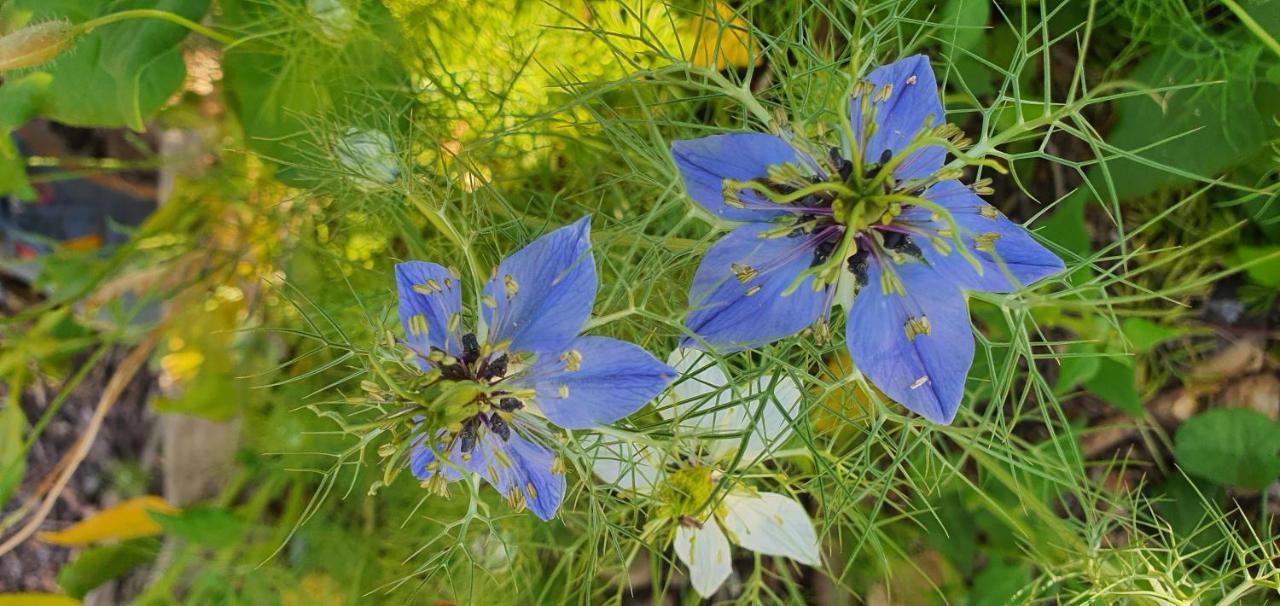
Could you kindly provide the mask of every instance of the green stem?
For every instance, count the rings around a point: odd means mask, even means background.
[[[141,18],[152,18],[168,21],[226,45],[236,44],[237,39],[204,26],[179,15],[166,11],[151,9],[132,9],[105,15],[77,25],[74,31],[76,35],[85,34],[101,26],[125,20]]]
[[[1223,4],[1237,16],[1245,27],[1259,39],[1265,45],[1278,55],[1280,55],[1280,43],[1272,36],[1237,3],[1233,0],[1222,0]]]

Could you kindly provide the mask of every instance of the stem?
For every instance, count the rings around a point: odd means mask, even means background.
[[[125,20],[141,18],[152,18],[168,21],[188,29],[225,45],[235,44],[238,40],[171,12],[152,9],[131,9],[102,16],[77,25],[74,31],[76,35],[85,34],[101,26]]]
[[[1280,57],[1280,43],[1273,37],[1236,2],[1233,0],[1222,0],[1223,4],[1235,14],[1240,20],[1244,26],[1269,48]]]

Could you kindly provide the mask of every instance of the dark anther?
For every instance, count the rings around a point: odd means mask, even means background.
[[[776,194],[783,195],[787,195],[794,192],[795,188],[787,184],[781,183],[777,183],[765,178],[752,179],[753,182],[758,183],[764,186],[768,189]]]
[[[865,173],[864,177],[869,178],[876,176],[884,165],[892,159],[892,153],[889,149],[885,149],[881,155],[878,162],[867,167]]]
[[[487,418],[487,422],[490,429],[505,441],[510,440],[511,431],[510,427],[498,414],[490,414]]]
[[[505,397],[500,399],[496,407],[496,408],[505,412],[513,412],[524,407],[521,401],[513,397]]]
[[[508,356],[504,353],[495,358],[489,360],[480,371],[480,378],[485,379],[502,378],[506,375],[508,364]]]
[[[479,356],[480,348],[478,341],[474,333],[467,333],[462,338],[462,345],[463,349],[462,356],[465,363],[470,364],[476,360]]]
[[[797,226],[788,233],[788,237],[792,238],[807,234],[810,228],[808,227]],[[799,225],[802,225],[816,218],[808,213],[797,218],[795,222]]]
[[[868,280],[867,272],[868,266],[868,253],[864,250],[860,250],[848,259],[847,265],[848,269],[855,277],[856,286],[860,288],[866,284]]]
[[[461,442],[461,453],[468,453],[475,449],[478,435],[476,431],[478,423],[477,419],[473,417],[464,423],[462,428],[459,433],[459,438]]]
[[[922,252],[909,236],[900,232],[887,232],[884,236],[884,248],[896,251],[904,255],[917,258],[922,257]]]
[[[920,248],[919,248],[910,237],[904,239],[903,243],[899,247],[899,252],[907,256],[918,258],[922,258],[923,254]]]
[[[831,164],[836,170],[841,180],[847,182],[852,173],[853,167],[852,163],[841,155],[840,150],[834,146],[829,149],[829,157]]]
[[[821,264],[830,257],[836,245],[836,238],[828,238],[817,245],[814,252],[814,257],[810,267]]]
[[[456,362],[448,365],[440,364],[436,364],[441,373],[441,377],[448,380],[460,380],[468,378],[468,374],[466,368],[460,363]],[[443,350],[432,347],[433,352],[439,352],[443,354]]]

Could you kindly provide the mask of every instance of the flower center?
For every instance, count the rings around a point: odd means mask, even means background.
[[[432,386],[438,390],[435,404],[439,405],[444,412],[445,428],[448,434],[447,441],[451,446],[453,439],[460,440],[460,451],[465,454],[473,451],[483,428],[492,431],[505,441],[510,439],[512,414],[526,406],[522,400],[532,396],[524,390],[504,389],[501,382],[509,376],[511,356],[506,352],[494,352],[480,346],[474,333],[468,333],[462,337],[462,355],[456,358],[434,348],[429,358],[436,366],[441,376]]]
[[[667,472],[665,484],[658,495],[662,505],[662,512],[666,517],[679,520],[689,520],[695,523],[702,519],[701,514],[712,497],[715,485],[712,468],[703,466],[690,466]]]

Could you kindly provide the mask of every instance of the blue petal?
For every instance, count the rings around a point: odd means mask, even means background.
[[[760,133],[734,133],[689,140],[680,140],[672,143],[672,156],[682,176],[689,196],[710,212],[722,218],[737,221],[765,221],[786,211],[770,209],[734,208],[724,204],[722,180],[727,179],[746,181],[767,176],[767,167],[789,163],[807,166],[790,145],[776,136]],[[750,190],[741,192],[740,196],[747,205],[769,206],[773,204]]]
[[[873,262],[868,269],[868,282],[856,295],[847,326],[846,337],[851,356],[858,369],[889,397],[934,422],[948,424],[953,420],[963,397],[965,381],[973,358],[974,345],[965,298],[962,292],[927,265],[916,263],[893,266],[905,288],[905,297],[896,293],[886,294],[880,284],[881,268]],[[908,320],[927,318],[928,332],[909,337]]]
[[[851,101],[851,119],[857,141],[863,145],[865,165],[877,163],[887,149],[891,157],[907,147],[925,125],[934,126],[943,123],[944,115],[935,78],[927,57],[923,55],[915,55],[878,68],[870,73],[865,80],[875,86],[870,93],[872,115],[864,117],[862,113],[862,95],[855,95]],[[894,177],[903,180],[927,177],[941,168],[945,157],[945,149],[938,146],[929,146],[916,151],[894,170]],[[868,140],[864,141],[865,121],[869,117],[878,125]],[[890,86],[890,94],[882,101],[875,101],[886,86]]]
[[[590,315],[597,289],[597,275],[590,247],[590,215],[574,223],[546,234],[505,259],[483,289],[487,300],[481,305],[490,331],[489,342],[495,345],[510,339],[512,351],[560,353],[576,337]]]
[[[774,341],[798,332],[813,323],[829,305],[827,289],[813,292],[812,277],[807,277],[791,294],[783,295],[798,275],[812,265],[816,241],[810,236],[763,238],[757,236],[777,226],[772,224],[747,224],[736,229],[711,246],[698,268],[689,295],[690,313],[686,320],[687,327],[711,345],[722,351],[732,351]],[[755,271],[756,275],[743,284],[733,270],[735,265]],[[682,347],[696,347],[700,345],[696,339],[686,339]]]
[[[930,264],[964,288],[994,292],[1010,292],[1063,270],[1065,265],[1060,258],[1040,244],[1021,226],[1013,222],[957,181],[947,181],[933,185],[922,196],[950,210],[968,249],[984,268],[980,276],[971,263],[955,250],[945,255],[925,242],[917,242]],[[904,212],[899,221],[919,223],[935,230],[947,227],[946,221],[933,221],[933,212],[915,206]],[[994,238],[994,253],[977,249],[974,237]],[[1002,262],[1017,283],[1012,283],[1000,266]]]
[[[676,376],[676,372],[636,345],[611,338],[587,336],[577,338],[564,353],[558,356],[542,355],[518,383],[536,389],[536,405],[550,421],[562,427],[572,429],[588,428],[615,421],[629,415],[662,392]]]
[[[461,312],[460,284],[451,271],[437,264],[424,262],[404,262],[396,265],[395,271],[397,284],[399,316],[406,335],[406,341],[414,350],[426,355],[433,348],[437,348],[456,355],[460,349],[459,335],[449,331],[450,317]],[[425,320],[427,329],[425,333],[415,330],[411,323],[414,315],[421,315]]]
[[[514,492],[519,491],[528,508],[545,521],[554,517],[565,492],[565,477],[552,471],[555,454],[513,431],[507,441],[486,429],[481,429],[481,436],[474,450],[465,458],[460,451],[460,440],[455,440],[449,459],[458,467],[480,475],[503,496],[510,498]],[[425,467],[436,458],[431,451],[419,442],[411,452],[410,467],[415,477],[424,480],[432,476]],[[462,475],[449,465],[442,465],[440,470],[450,482],[461,479]]]

